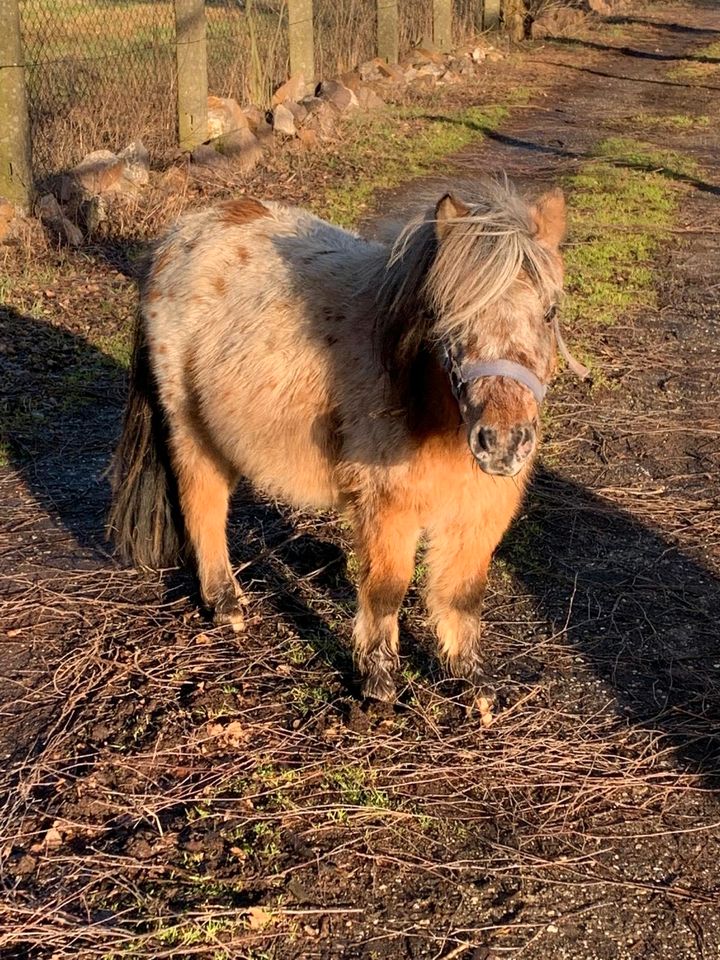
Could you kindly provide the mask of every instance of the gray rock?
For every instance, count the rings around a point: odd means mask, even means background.
[[[82,202],[79,211],[87,231],[90,236],[100,233],[103,226],[108,220],[107,204],[103,197],[99,196],[93,196]]]
[[[95,195],[122,191],[129,183],[125,178],[125,160],[108,150],[97,150],[84,157],[82,161],[72,169],[71,173],[80,192],[86,195]]]
[[[73,247],[82,245],[84,238],[81,230],[67,218],[56,198],[51,194],[46,194],[37,201],[36,208],[36,213],[44,225],[62,241]]]
[[[339,116],[339,111],[329,101],[321,100],[319,105],[309,114],[303,126],[307,129],[314,130],[321,139],[329,140],[334,139],[337,133],[337,124]]]
[[[324,100],[330,103],[341,113],[345,113],[350,111],[359,109],[359,103],[356,94],[343,83],[338,80],[328,80],[321,83],[319,89],[319,97]]]
[[[263,153],[262,148],[256,136],[248,129],[236,129],[219,138],[215,145],[219,153],[232,162],[233,166],[244,173],[248,173],[255,167],[262,157]]]
[[[388,63],[381,61],[377,63],[377,68],[383,78],[398,83],[406,83],[406,74],[404,69],[398,63]]]
[[[247,119],[249,128],[255,135],[262,145],[269,144],[272,139],[273,133],[271,124],[267,120],[266,113],[256,107],[248,107],[243,111]]]
[[[295,119],[293,113],[284,103],[279,103],[273,109],[273,127],[274,131],[288,137],[294,137],[296,134]]]
[[[446,69],[444,65],[432,62],[428,62],[418,67],[416,75],[418,77],[433,76],[438,78],[444,75],[446,71]]]
[[[214,139],[233,130],[247,128],[249,124],[247,117],[238,104],[233,98],[224,98],[209,96],[207,102],[208,131],[207,135],[208,139]]]
[[[312,113],[321,108],[323,101],[320,97],[313,95],[307,95],[300,101],[300,105],[304,107],[308,113]]]
[[[228,160],[216,151],[212,145],[208,144],[201,144],[192,151],[190,159],[192,164],[196,166],[203,167],[220,169],[228,167]]]
[[[296,126],[296,127],[304,121],[308,114],[308,110],[304,104],[291,101],[285,101],[283,105],[292,113]]]
[[[363,84],[358,90],[356,94],[360,108],[367,111],[383,109],[385,106],[385,102],[372,88]]]
[[[149,153],[140,139],[131,143],[117,155],[124,162],[125,166],[123,175],[125,179],[132,183],[143,186],[149,184],[150,174],[150,160]]]
[[[271,103],[273,108],[284,103],[287,100],[298,102],[308,91],[304,75],[301,73],[297,73],[277,89],[273,95]]]
[[[379,64],[384,62],[376,58],[365,62],[359,66],[358,70],[361,80],[366,82],[379,80],[383,78],[383,76],[379,68]]]

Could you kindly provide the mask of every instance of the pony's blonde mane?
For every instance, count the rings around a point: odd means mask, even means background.
[[[424,341],[443,340],[462,344],[478,331],[478,317],[503,301],[521,276],[526,277],[543,304],[548,306],[559,296],[562,282],[557,258],[535,239],[536,228],[528,205],[507,182],[490,181],[483,184],[481,195],[462,201],[470,208],[467,215],[443,222],[443,238],[439,242],[434,209],[416,218],[404,227],[394,239],[377,296],[380,335],[386,359],[400,350],[406,360]]]

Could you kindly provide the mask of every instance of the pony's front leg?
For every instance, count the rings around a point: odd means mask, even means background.
[[[414,570],[415,553],[419,532],[417,519],[405,510],[390,505],[367,512],[357,508],[354,512],[355,546],[359,564],[358,607],[354,630],[354,661],[362,682],[362,693],[366,697],[384,701],[393,701],[395,694],[394,674],[399,667],[398,644],[398,613]]]
[[[431,529],[427,561],[429,569],[427,600],[430,614],[435,623],[441,658],[452,675],[467,679],[481,687],[488,686],[481,643],[482,631],[481,613],[491,556],[504,531],[491,522],[487,526],[467,527],[460,524],[443,524]]]

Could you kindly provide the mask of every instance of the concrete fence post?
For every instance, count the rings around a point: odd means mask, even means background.
[[[452,0],[433,0],[433,41],[438,50],[445,52],[449,51],[452,46]]]
[[[501,4],[501,0],[484,0],[483,21],[483,29],[487,30],[491,29],[495,30],[499,28],[500,22]]]
[[[32,172],[30,127],[25,82],[25,72],[22,46],[18,0],[0,0],[0,194],[22,210],[28,213],[32,199]]]
[[[289,38],[290,72],[291,76],[302,74],[307,84],[312,83],[315,77],[313,28],[313,0],[288,0],[288,22]]]
[[[174,0],[176,31],[178,138],[180,149],[191,150],[207,139],[207,55],[205,5],[204,0]]]
[[[399,58],[399,33],[398,0],[377,0],[377,52],[379,57],[391,63],[397,63]]]

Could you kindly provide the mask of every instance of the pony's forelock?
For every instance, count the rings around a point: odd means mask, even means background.
[[[417,217],[401,230],[392,245],[378,297],[380,310],[392,328],[393,322],[419,324],[422,330],[397,332],[393,338],[398,342],[405,340],[436,339],[462,343],[476,331],[478,316],[503,300],[521,277],[526,277],[543,304],[550,306],[560,295],[562,280],[558,258],[537,240],[529,206],[507,182],[484,183],[481,195],[473,199],[463,198],[470,211],[467,215],[443,222],[443,239],[438,241],[434,212]]]

